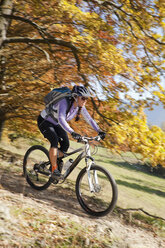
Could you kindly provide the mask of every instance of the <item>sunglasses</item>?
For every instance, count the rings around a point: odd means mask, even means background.
[[[82,96],[81,99],[83,101],[87,100],[89,98],[85,97]]]

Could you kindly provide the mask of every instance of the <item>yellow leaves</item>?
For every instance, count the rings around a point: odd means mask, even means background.
[[[154,38],[159,40],[160,39],[162,38],[162,35],[161,35],[157,33],[158,34],[153,34],[153,36]]]
[[[93,22],[94,20],[96,21],[99,17],[95,12],[89,13],[91,12],[85,12],[83,11],[75,5],[75,1],[60,0],[60,5],[63,11],[66,11],[70,18],[72,18],[80,22],[83,21],[83,22],[88,21],[92,21],[88,23],[88,27],[95,27],[96,29],[97,25],[97,22]]]
[[[159,98],[161,102],[165,103],[165,94],[158,91],[154,91],[153,94]]]
[[[140,113],[139,115],[133,116],[130,119],[126,120],[120,124],[119,125],[113,124],[113,126],[108,129],[109,137],[110,135],[111,139],[115,141],[115,145],[113,145],[114,151],[115,150],[120,152],[122,148],[123,149],[129,150],[135,153],[140,153],[142,157],[143,161],[148,161],[153,166],[160,164],[165,167],[165,133],[159,127],[155,126],[148,127],[146,122],[146,118],[143,118]],[[107,146],[111,147],[112,145],[110,145],[107,141]]]
[[[125,98],[130,103],[125,112],[119,111],[121,105],[119,92],[125,93],[134,85],[135,92],[144,94],[144,89],[150,90],[153,86],[158,85],[159,90],[154,92],[155,96],[165,103],[165,97],[164,90],[159,83],[160,82],[159,73],[156,67],[163,69],[164,62],[160,52],[162,47],[157,44],[154,39],[162,39],[161,35],[156,33],[156,27],[165,28],[165,23],[163,18],[153,18],[152,13],[158,15],[158,11],[163,16],[165,9],[157,0],[153,1],[121,1],[123,4],[121,8],[100,8],[102,1],[95,1],[95,6],[89,1],[81,1],[81,5],[75,0],[26,1],[26,5],[21,5],[20,1],[15,0],[17,4],[16,9],[23,16],[29,17],[29,20],[34,20],[39,25],[43,27],[45,37],[52,37],[70,42],[78,48],[77,55],[80,61],[81,73],[85,73],[87,80],[95,80],[95,74],[102,85],[106,85],[110,86],[105,89],[105,94],[109,96],[104,107],[101,112],[111,119],[113,116],[122,121],[122,125],[113,125],[112,128],[107,127],[109,135],[112,136],[116,143],[115,148],[118,149],[125,147],[135,152],[140,152],[144,158],[148,158],[154,165],[164,159],[165,140],[164,133],[155,127],[147,128],[146,119],[142,109],[135,110],[132,116],[132,106],[136,107],[141,104],[128,94]],[[67,48],[61,46],[42,44],[38,44],[39,49],[49,53],[53,64],[49,66],[42,53],[35,49],[30,44],[26,46],[12,47],[13,56],[9,56],[9,62],[12,61],[9,74],[9,86],[17,82],[19,89],[22,95],[24,85],[30,99],[32,98],[30,92],[35,92],[37,97],[38,88],[32,87],[33,77],[30,81],[31,72],[47,82],[47,89],[55,83],[67,82],[69,86],[73,82],[80,82],[79,72],[77,72],[77,65],[72,52]],[[17,30],[18,21],[12,21],[9,37],[12,36],[12,32],[18,30],[18,35],[28,37],[37,37],[40,35],[34,30],[21,27],[20,33],[20,25]],[[116,83],[111,79],[115,76],[120,74],[123,78]],[[14,99],[16,91],[10,91],[10,98]],[[112,146],[110,141],[106,141],[107,146]],[[44,84],[43,88],[42,96],[46,90]],[[154,40],[148,36],[153,35]],[[143,104],[148,103],[143,100]],[[25,82],[26,77],[29,81]],[[12,74],[14,78],[10,79]],[[21,95],[17,93],[17,97]],[[155,5],[156,7],[150,8]]]
[[[160,24],[161,25],[164,30],[165,28],[165,22],[163,21],[161,21]]]
[[[165,92],[165,91],[164,87],[160,84],[159,83],[157,84],[159,88],[162,92]]]

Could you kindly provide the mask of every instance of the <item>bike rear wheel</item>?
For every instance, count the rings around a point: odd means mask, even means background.
[[[91,165],[90,173],[91,183],[92,181],[93,192],[91,192],[88,179],[89,178],[87,172],[86,168],[83,168],[80,172],[77,178],[76,183],[76,192],[77,198],[82,208],[89,214],[95,216],[103,216],[109,213],[113,210],[115,206],[117,201],[118,193],[117,186],[115,181],[108,171],[106,170],[102,167],[96,165],[92,166]]]
[[[23,164],[23,172],[26,178],[26,180],[30,186],[37,190],[43,190],[49,187],[51,183],[50,175],[51,171],[51,165],[49,159],[49,154],[47,149],[39,145],[35,145],[35,146],[30,147],[27,151],[24,157]]]

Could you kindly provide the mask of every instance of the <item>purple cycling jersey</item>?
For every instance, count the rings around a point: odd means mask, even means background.
[[[52,117],[49,116],[48,117],[45,109],[41,112],[41,116],[48,121],[55,125],[57,125],[59,124],[66,132],[71,133],[75,131],[69,126],[68,121],[72,120],[77,114],[78,110],[78,107],[74,107],[74,103],[67,114],[68,105],[67,101],[65,98],[63,99],[53,106],[54,115],[57,120],[56,122]],[[85,107],[86,106],[83,106],[81,112],[83,116],[87,123],[89,123],[94,130],[98,132],[100,131],[100,129],[96,123],[92,118]]]

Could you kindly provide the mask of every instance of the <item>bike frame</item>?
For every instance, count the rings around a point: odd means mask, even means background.
[[[78,152],[81,152],[78,156],[73,162],[71,165],[66,171],[63,175],[63,179],[65,180],[70,174],[78,164],[85,156],[84,149],[82,148],[80,148],[70,153],[64,153],[64,158],[67,157],[68,157]]]
[[[64,153],[64,158],[72,155],[78,152],[81,152],[78,156],[73,162],[71,165],[66,171],[63,175],[63,179],[65,182],[65,180],[79,163],[84,157],[85,159],[86,167],[88,178],[89,187],[91,192],[95,192],[94,186],[91,179],[90,170],[91,167],[94,163],[94,159],[91,155],[90,146],[89,141],[91,140],[95,140],[99,141],[101,137],[97,136],[93,138],[83,137],[82,136],[81,140],[84,144],[85,142],[85,146],[74,151],[70,153]],[[98,179],[96,171],[94,171],[95,184],[98,185]]]

